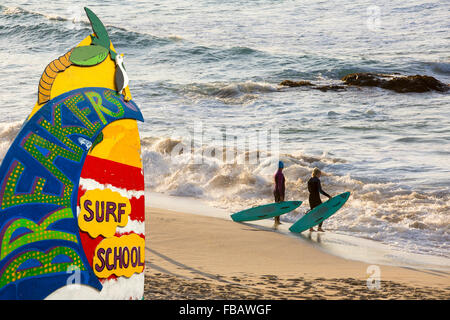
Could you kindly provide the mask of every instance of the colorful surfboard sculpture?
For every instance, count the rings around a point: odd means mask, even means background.
[[[310,211],[304,216],[292,225],[289,229],[291,232],[298,233],[308,230],[308,229],[317,225],[331,216],[339,210],[346,202],[350,196],[350,192],[345,192],[334,197],[319,205]]]
[[[235,213],[231,215],[232,220],[237,222],[250,221],[260,220],[270,218],[284,214],[294,210],[302,204],[302,201],[284,201],[277,203],[273,203],[252,208],[248,209]]]
[[[38,101],[7,153],[0,167],[0,299],[142,299],[144,290],[145,244],[145,214],[144,181],[137,121],[144,121],[141,111],[132,100],[122,62],[115,50],[103,25],[93,12],[85,8],[94,32],[82,41],[79,45],[53,61],[47,66],[39,82]]]

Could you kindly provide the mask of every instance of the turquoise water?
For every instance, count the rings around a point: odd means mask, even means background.
[[[399,94],[376,88],[354,88],[339,92],[279,87],[278,83],[285,79],[302,80],[335,85],[343,75],[353,72],[373,72],[432,75],[444,83],[450,83],[450,2],[332,1],[163,1],[91,1],[88,5],[103,21],[117,50],[124,54],[133,97],[147,120],[141,127],[146,181],[148,190],[175,195],[201,198],[230,211],[239,211],[251,206],[272,201],[272,176],[275,170],[270,160],[251,165],[226,164],[208,156],[199,164],[192,164],[192,156],[166,154],[178,142],[189,144],[188,138],[198,125],[202,126],[204,138],[197,153],[221,143],[210,138],[218,133],[230,132],[238,138],[269,129],[279,131],[279,151],[286,164],[287,200],[306,201],[299,209],[283,218],[286,222],[294,222],[307,209],[306,182],[312,168],[318,166],[325,172],[322,183],[325,190],[335,195],[345,191],[352,191],[352,196],[341,212],[325,223],[325,227],[338,232],[369,238],[410,251],[450,256],[449,232],[450,182],[450,95],[434,92],[419,94]],[[0,119],[0,158],[2,158],[23,120],[35,103],[39,78],[47,63],[66,52],[92,31],[81,6],[69,1],[45,2],[33,1],[3,1],[0,7],[0,101],[4,111]]]

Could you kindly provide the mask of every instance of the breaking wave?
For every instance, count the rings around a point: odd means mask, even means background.
[[[22,122],[18,121],[17,122],[7,123],[0,123],[0,162],[2,161],[6,153],[13,141],[20,129],[22,125]]]

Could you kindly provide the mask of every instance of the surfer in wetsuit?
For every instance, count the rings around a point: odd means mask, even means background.
[[[278,169],[275,175],[274,174],[275,187],[273,192],[274,194],[275,202],[280,202],[284,201],[285,195],[285,179],[284,175],[282,171],[284,167],[284,163],[281,161],[279,161]],[[277,216],[273,219],[275,219],[275,225],[279,225],[280,223],[280,216]]]
[[[312,174],[312,176],[308,181],[309,200],[310,208],[311,210],[316,207],[322,203],[320,196],[321,193],[331,199],[331,196],[324,191],[322,189],[320,179],[321,173],[320,169],[316,168],[314,168]],[[323,220],[319,225],[317,231],[324,232],[322,228]],[[310,231],[316,231],[312,228],[310,228]]]

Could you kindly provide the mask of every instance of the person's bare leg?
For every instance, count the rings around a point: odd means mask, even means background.
[[[281,224],[280,220],[280,216],[276,216],[274,219],[275,221],[275,225],[277,225]]]
[[[281,224],[280,220],[280,216],[276,216],[275,219],[275,225],[279,225]],[[284,195],[281,195],[280,198],[280,202],[284,202]]]
[[[318,230],[317,231],[321,232],[325,232],[322,228],[322,226],[323,222],[321,222],[318,227]]]

